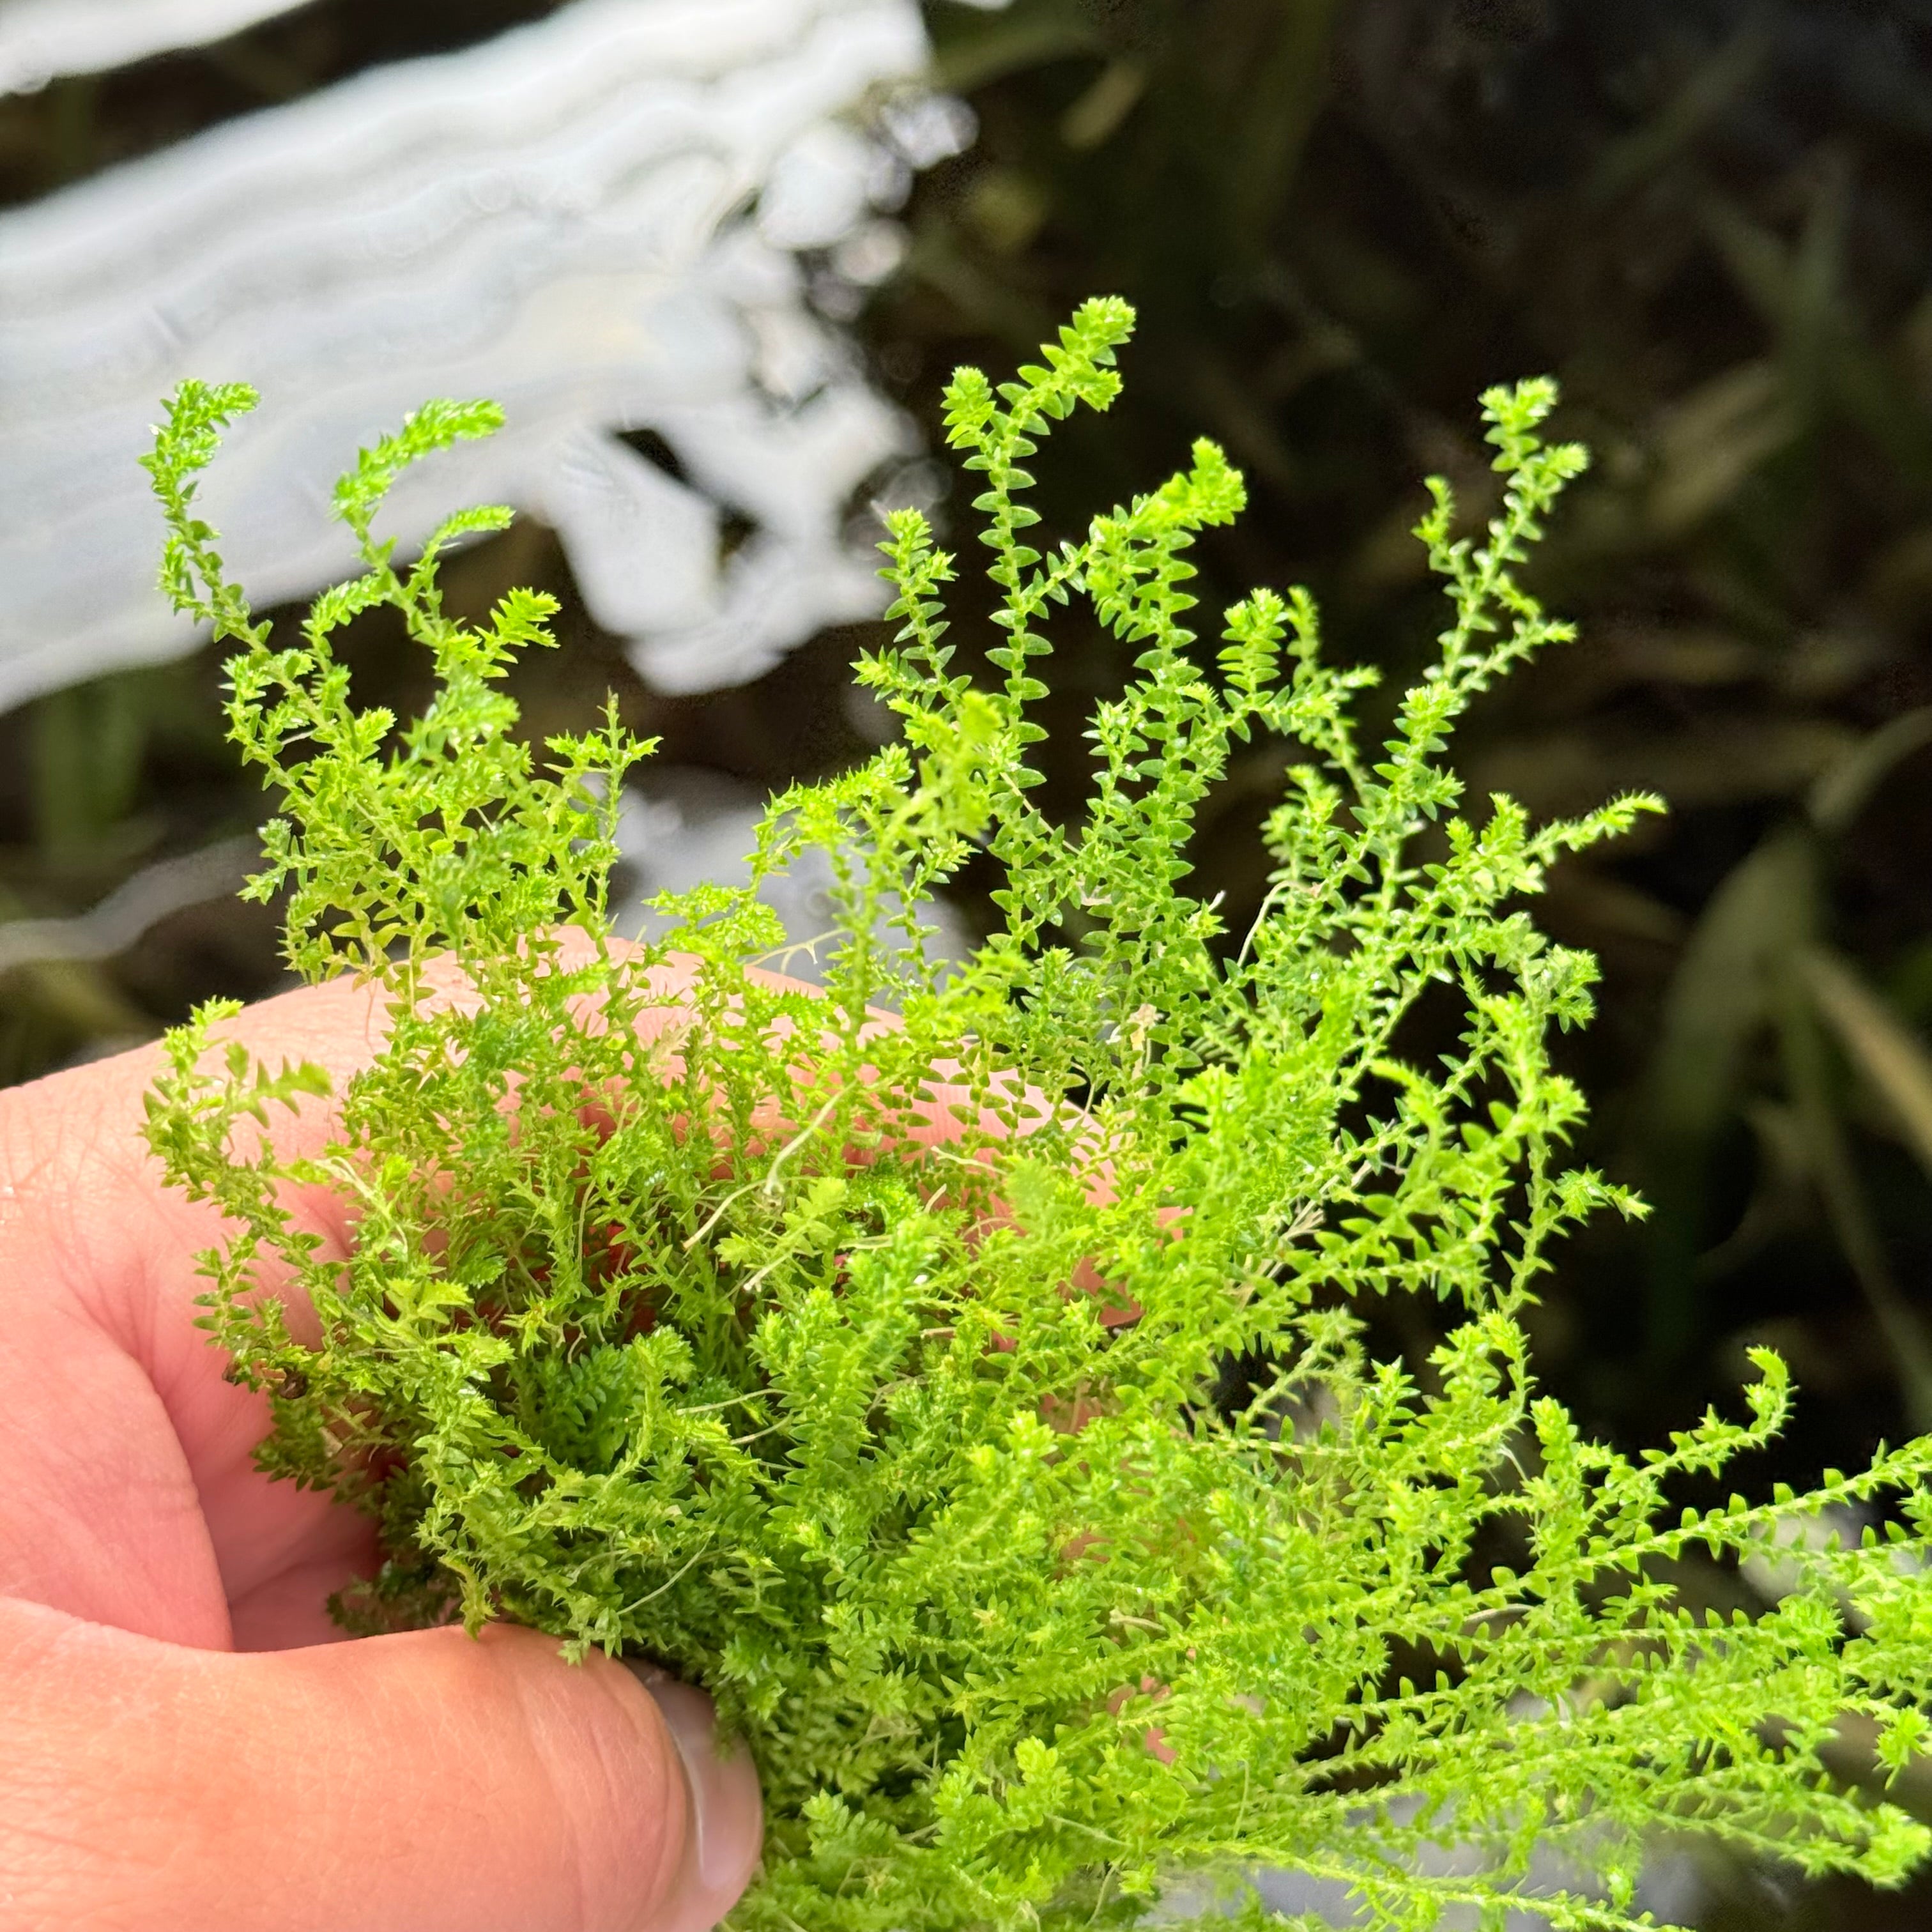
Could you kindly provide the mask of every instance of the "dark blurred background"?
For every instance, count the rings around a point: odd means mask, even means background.
[[[1249,472],[1250,514],[1206,552],[1202,602],[1216,608],[1257,584],[1308,583],[1322,602],[1330,651],[1402,676],[1424,661],[1439,613],[1411,526],[1426,471],[1448,472],[1477,512],[1490,500],[1474,398],[1489,382],[1547,370],[1564,385],[1559,428],[1597,452],[1534,568],[1539,593],[1582,625],[1582,639],[1487,699],[1458,749],[1472,793],[1508,789],[1539,813],[1574,811],[1629,787],[1662,791],[1671,815],[1556,874],[1541,917],[1603,961],[1602,1016],[1562,1051],[1595,1101],[1580,1156],[1646,1191],[1654,1215],[1574,1240],[1539,1318],[1543,1372],[1601,1431],[1634,1442],[1727,1398],[1754,1342],[1783,1350],[1802,1384],[1799,1423],[1756,1480],[1863,1458],[1877,1440],[1932,1421],[1932,0],[1017,0],[1005,10],[929,5],[940,83],[970,104],[979,138],[914,188],[904,262],[850,320],[878,386],[916,414],[935,448],[939,386],[962,360],[1004,368],[1090,292],[1120,292],[1140,307],[1123,403],[1058,435],[1041,474],[1051,527],[1159,481],[1204,430]],[[32,922],[78,916],[153,865],[248,830],[261,807],[218,735],[214,653],[100,681],[0,718],[0,915]],[[476,40],[550,9],[513,0],[326,0],[224,43],[0,100],[0,194],[13,203],[370,64]],[[819,638],[757,685],[698,700],[654,695],[583,614],[549,533],[526,522],[455,566],[452,601],[480,606],[512,580],[544,583],[565,598],[566,649],[519,675],[533,729],[580,722],[608,686],[674,765],[760,790],[860,756],[878,725],[844,683],[863,626]],[[200,997],[278,984],[273,918],[221,900],[175,910],[113,958],[52,962],[0,929],[0,1074],[14,1081],[155,1033]],[[1932,1886],[1892,1900],[1706,1864],[1677,1906],[1714,1930],[1932,1924]],[[1283,760],[1264,748],[1238,764],[1204,821],[1197,860],[1240,929],[1264,884],[1256,830]],[[1076,622],[1061,633],[1055,700],[1070,724],[1121,675],[1117,655]],[[362,688],[406,704],[416,673],[385,633],[355,640]],[[1070,798],[1080,765],[1070,728],[1054,782]],[[958,492],[938,515],[970,550]]]

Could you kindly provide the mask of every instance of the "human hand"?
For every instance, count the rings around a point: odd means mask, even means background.
[[[760,1826],[755,1773],[746,1754],[716,1755],[706,1700],[686,1686],[640,1681],[599,1654],[573,1667],[536,1633],[494,1626],[477,1640],[448,1628],[346,1642],[325,1614],[324,1599],[375,1562],[368,1522],[320,1495],[262,1476],[250,1454],[269,1426],[265,1400],[224,1380],[222,1358],[197,1327],[196,1254],[220,1238],[219,1216],[165,1190],[141,1138],[142,1101],[159,1060],[142,1050],[0,1093],[0,1922],[23,1932],[165,1932],[201,1926],[248,1932],[703,1932],[736,1900],[757,1860]],[[341,982],[260,1003],[229,1029],[262,1060],[314,1060],[339,1082],[371,1056],[380,1037],[376,998]],[[297,1213],[340,1251],[349,1238],[339,1204],[318,1192]],[[288,1148],[320,1145],[328,1122],[320,1108],[276,1132]]]

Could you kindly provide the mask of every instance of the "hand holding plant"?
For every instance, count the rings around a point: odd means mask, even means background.
[[[476,1643],[448,1628],[346,1643],[325,1600],[375,1565],[374,1526],[317,1492],[265,1477],[250,1454],[270,1422],[265,1398],[236,1385],[196,1326],[195,1251],[220,1235],[219,1216],[166,1190],[141,1141],[142,1099],[162,1064],[147,1050],[68,1071],[0,1095],[0,1283],[8,1342],[0,1354],[0,1425],[10,1479],[0,1496],[0,1895],[9,1927],[215,1927],[238,1932],[703,1932],[742,1887],[757,1848],[758,1799],[746,1758],[717,1760],[697,1693],[669,1685],[652,1698],[615,1665],[572,1670],[550,1639],[503,1625]],[[232,1022],[232,1038],[268,1064],[300,1060],[346,1084],[367,1065],[381,1037],[380,1002],[345,979],[256,1006]],[[339,1201],[312,1190],[290,1201],[289,1228],[338,1254],[352,1236]],[[276,1124],[278,1157],[298,1160],[327,1144],[331,1123],[320,1109]],[[681,1756],[696,1776],[710,1870],[702,1872]],[[313,1316],[290,1303],[291,1328],[313,1335]]]

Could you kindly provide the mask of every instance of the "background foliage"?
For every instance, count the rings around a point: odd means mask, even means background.
[[[1546,1370],[1593,1423],[1625,1439],[1687,1420],[1764,1340],[1787,1351],[1805,1398],[1776,1474],[1858,1459],[1932,1403],[1932,4],[1899,0],[1019,0],[1004,14],[932,7],[946,75],[980,116],[979,145],[921,183],[907,269],[858,322],[883,382],[928,416],[955,362],[1008,362],[1084,293],[1116,289],[1142,313],[1124,405],[1062,439],[1046,501],[1086,506],[1173,468],[1205,428],[1248,470],[1254,508],[1204,562],[1204,602],[1301,579],[1322,598],[1335,656],[1413,669],[1430,632],[1430,595],[1410,542],[1422,470],[1444,469],[1485,508],[1467,401],[1486,382],[1547,369],[1565,385],[1562,430],[1592,442],[1600,458],[1538,566],[1538,591],[1582,622],[1585,639],[1488,701],[1462,742],[1465,776],[1550,813],[1636,786],[1666,794],[1672,816],[1559,875],[1546,920],[1605,961],[1603,1018],[1568,1050],[1597,1110],[1585,1156],[1650,1193],[1658,1214],[1573,1244],[1538,1341]],[[45,916],[86,908],[146,862],[254,822],[255,796],[213,738],[212,659],[70,693],[0,724],[0,880],[14,910]],[[540,7],[328,1],[223,46],[0,104],[0,181],[14,198],[374,60],[479,37]],[[452,571],[452,607],[479,610],[511,581],[548,581],[564,596],[566,650],[533,667],[518,693],[535,730],[582,724],[607,683],[626,689],[630,724],[666,738],[665,757],[769,786],[849,763],[876,729],[842,694],[853,637],[828,638],[753,689],[694,704],[651,697],[575,613],[543,531],[520,526]],[[264,991],[274,977],[272,918],[218,903],[188,910],[99,968],[16,968],[0,986],[0,1054],[11,1078],[155,1029],[206,992]],[[1876,1904],[1739,1871],[1706,1916],[1714,1928],[1919,1923],[1927,1898]],[[1258,818],[1279,774],[1261,757],[1234,770],[1202,818],[1201,860],[1239,912],[1261,890]],[[386,634],[365,628],[350,650],[370,695],[414,701]],[[1060,661],[1065,703],[1082,711],[1123,673],[1099,644]]]

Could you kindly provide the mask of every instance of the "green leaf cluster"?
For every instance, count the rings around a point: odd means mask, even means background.
[[[954,566],[916,512],[888,520],[894,638],[859,667],[902,730],[860,770],[776,799],[760,831],[754,883],[654,901],[660,937],[620,942],[606,905],[620,787],[643,746],[619,724],[530,747],[500,681],[517,649],[547,641],[545,599],[513,596],[478,628],[443,613],[437,553],[505,512],[454,518],[406,574],[373,530],[384,491],[407,463],[494,423],[486,406],[433,404],[362,459],[336,498],[365,566],[279,649],[224,574],[193,482],[246,392],[184,387],[149,460],[172,531],[164,584],[232,638],[232,732],[283,798],[255,892],[287,894],[289,958],[310,979],[347,970],[380,988],[389,1030],[375,1060],[335,1093],[330,1144],[301,1160],[274,1150],[275,1108],[316,1105],[322,1076],[255,1067],[212,1006],[172,1036],[148,1131],[176,1184],[226,1208],[234,1232],[207,1260],[208,1327],[274,1414],[262,1465],[373,1513],[387,1560],[336,1609],[352,1628],[500,1618],[658,1662],[708,1688],[757,1758],[770,1815],[763,1875],[732,1918],[740,1932],[888,1932],[1127,1924],[1174,1886],[1235,1894],[1258,1868],[1339,1881],[1366,1925],[1634,1927],[1639,1859],[1661,1829],[1896,1882],[1927,1852],[1924,1828],[1827,1768],[1844,1720],[1870,1720],[1893,1772],[1920,1746],[1932,1676],[1927,1442],[1802,1494],[1686,1506],[1712,1476],[1778,1430],[1789,1400],[1782,1364],[1762,1353],[1741,1422],[1714,1415],[1638,1460],[1594,1443],[1534,1383],[1522,1319],[1559,1232],[1597,1207],[1640,1204],[1564,1158],[1583,1102],[1549,1060],[1550,1033],[1589,1017],[1592,962],[1545,939],[1521,908],[1558,856],[1628,826],[1646,798],[1540,827],[1504,797],[1468,812],[1444,753],[1458,718],[1501,674],[1569,631],[1545,615],[1516,572],[1584,452],[1540,437],[1555,390],[1535,381],[1484,398],[1502,501],[1477,539],[1439,482],[1418,533],[1448,596],[1438,655],[1371,747],[1355,716],[1369,674],[1324,664],[1309,597],[1257,591],[1205,640],[1190,628],[1192,544],[1242,508],[1240,476],[1204,441],[1183,474],[1048,548],[1024,467],[1056,421],[1112,400],[1131,311],[1096,300],[1009,382],[962,370],[946,394],[946,434],[975,473],[1000,634],[988,685],[955,668],[944,601]],[[1190,830],[1237,742],[1262,734],[1291,748],[1265,908],[1245,934],[1187,890]],[[1125,688],[1092,715],[1092,784],[1081,812],[1049,814],[1033,766],[1054,609],[1083,598],[1120,644]],[[356,706],[332,634],[373,604],[393,605],[434,660],[436,696],[413,724]],[[809,851],[825,855],[837,914],[815,993],[760,970],[784,945],[755,884]],[[1672,1582],[1694,1552],[1777,1558],[1786,1593],[1755,1620],[1696,1610]],[[997,927],[963,964],[933,962],[919,909],[969,861],[995,868]],[[1376,1359],[1361,1310],[1412,1294],[1439,1301],[1448,1337],[1423,1360]],[[355,1228],[341,1256],[290,1222],[292,1190],[337,1192]],[[1456,1049],[1426,1064],[1405,1052],[1405,1024],[1426,999],[1464,1013]],[[268,1266],[314,1304],[320,1342],[292,1333]],[[1804,1534],[1822,1519],[1868,1524],[1862,1538]]]

